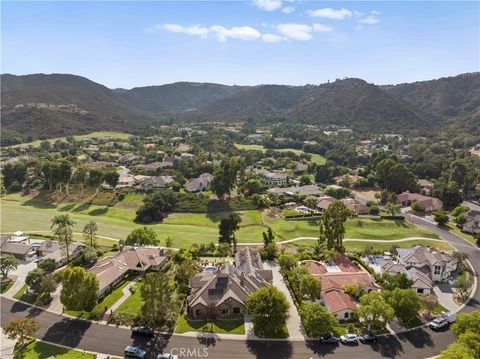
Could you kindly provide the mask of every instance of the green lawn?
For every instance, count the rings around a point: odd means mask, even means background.
[[[263,152],[266,152],[267,150],[264,146],[260,145],[255,145],[235,144],[235,145],[238,149],[251,150],[259,150]],[[321,165],[325,164],[326,160],[325,158],[320,155],[316,154],[310,154],[311,156],[311,162]],[[274,151],[279,152],[292,152],[298,155],[301,154],[305,153],[303,150],[288,148],[284,149],[274,149]]]
[[[456,225],[452,224],[453,225],[448,225],[449,230],[455,234],[465,239],[471,243],[475,245],[476,245],[476,239],[471,235],[467,233],[462,232]]]
[[[132,136],[126,133],[107,131],[100,131],[82,135],[78,135],[72,136],[78,140],[88,138],[100,138],[109,137],[117,139],[125,139]],[[40,146],[41,140],[36,140],[36,141],[9,146],[6,147],[23,147],[31,145],[35,147]],[[49,142],[53,143],[58,140],[66,141],[66,137],[57,137],[59,138],[48,139]]]
[[[19,300],[32,304],[35,302],[36,298],[37,297],[33,294],[26,294],[27,284],[24,284],[20,290],[13,296],[13,298]]]
[[[33,341],[20,351],[17,355],[17,357],[25,359],[44,359],[52,357],[59,359],[93,359],[95,355],[88,353],[84,353],[80,351],[69,349],[64,348],[39,341]]]
[[[88,312],[77,311],[69,310],[66,311],[67,314],[81,318],[90,318],[91,313],[97,313],[101,312],[105,308],[109,309],[111,307],[124,295],[122,291],[130,282],[125,280],[121,285],[114,289],[110,294],[105,297],[96,305],[92,311]]]
[[[98,223],[98,236],[111,237],[112,239],[98,237],[98,245],[111,246],[119,239],[125,239],[129,233],[140,225],[133,222],[136,205],[129,209],[130,204],[138,199],[134,195],[125,203],[112,207],[75,204],[63,204],[57,207],[41,200],[34,200],[30,197],[17,194],[10,194],[1,198],[2,210],[0,214],[2,232],[7,233],[19,230],[32,235],[36,233],[51,234],[50,227],[50,221],[54,216],[68,212],[70,216],[76,223],[74,228],[75,240],[82,240],[82,230],[86,223],[92,220]],[[170,215],[165,219],[164,223],[149,225],[156,233],[161,244],[165,244],[166,237],[170,237],[173,241],[173,247],[184,248],[194,243],[200,244],[217,243],[218,239],[218,226],[222,213],[175,213]],[[262,234],[270,225],[278,241],[300,237],[318,237],[318,221],[286,221],[280,218],[273,219],[267,215],[267,211],[253,210],[239,212],[242,218],[240,230],[235,234],[239,242],[262,242]],[[438,238],[437,235],[422,228],[402,221],[359,219],[351,219],[346,222],[346,238],[373,239],[388,240],[409,237],[419,237]]]
[[[135,285],[136,289],[137,289],[135,293],[133,294],[124,302],[117,308],[117,312],[119,312],[127,314],[134,316],[136,316],[140,314],[141,308],[144,303],[144,302],[141,296],[141,288],[143,284],[142,282],[137,282]]]
[[[2,294],[6,292],[11,288],[15,281],[12,280],[6,283],[7,284],[0,285],[0,294]]]
[[[185,315],[180,315],[175,329],[175,333],[196,332],[208,332],[220,334],[245,334],[245,328],[243,319],[228,320],[218,320],[213,322],[201,321],[196,321],[188,320]]]

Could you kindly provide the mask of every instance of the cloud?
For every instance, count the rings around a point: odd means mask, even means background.
[[[248,26],[237,27],[233,27],[229,29],[218,25],[210,26],[210,30],[216,35],[218,40],[222,42],[226,41],[230,38],[234,39],[247,40],[256,40],[261,37],[261,33],[257,30]]]
[[[332,27],[318,23],[314,23],[312,26],[314,31],[317,32],[330,32],[334,30]]]
[[[288,14],[292,13],[295,9],[295,7],[291,6],[287,6],[289,7],[284,7],[282,10],[283,13]]]
[[[284,38],[278,35],[274,34],[263,34],[262,37],[262,41],[270,43],[277,43],[284,40]]]
[[[278,32],[287,37],[294,40],[303,41],[307,41],[312,39],[313,37],[311,34],[312,30],[313,30],[311,26],[302,24],[290,23],[282,24],[277,25]]]
[[[370,12],[372,13],[370,14],[375,15],[379,15],[382,13],[379,11],[374,10]]]
[[[374,16],[373,16],[370,15],[365,18],[358,21],[358,23],[368,25],[372,25],[376,24],[380,22],[380,20]]]
[[[258,8],[265,11],[274,11],[280,9],[282,6],[282,0],[252,0],[252,4]]]
[[[189,26],[187,27],[176,24],[165,24],[161,25],[155,25],[154,27],[158,30],[163,29],[170,32],[187,34],[188,35],[193,36],[197,36],[202,38],[206,38],[207,37],[209,33],[209,29],[207,27],[203,27],[199,25],[195,25]]]
[[[354,15],[354,12],[344,8],[341,9],[323,8],[322,9],[312,10],[307,11],[307,14],[312,17],[316,17],[327,18],[333,20],[342,20],[350,18]]]

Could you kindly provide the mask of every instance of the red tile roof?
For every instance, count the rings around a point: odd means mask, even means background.
[[[355,311],[357,308],[357,306],[350,296],[342,291],[335,290],[331,290],[324,294],[323,299],[326,306],[332,313],[335,313],[342,310],[346,310],[346,309]]]
[[[339,268],[342,272],[359,272],[361,271],[347,256],[343,255],[336,257],[333,260],[334,262]]]
[[[319,277],[321,274],[325,274],[326,273],[326,269],[323,266],[323,265],[317,262],[310,262],[305,265],[305,266],[310,274],[315,277]]]
[[[348,272],[344,273],[340,272],[330,272],[320,275],[322,287],[322,292],[327,292],[328,290],[335,289],[343,290],[344,286],[349,285],[360,285],[366,287],[379,288],[375,282],[368,272]]]

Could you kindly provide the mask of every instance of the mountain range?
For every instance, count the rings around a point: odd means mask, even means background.
[[[233,86],[210,83],[181,82],[158,86],[137,87],[130,89],[111,89],[83,77],[66,74],[38,74],[19,76],[8,74],[1,74],[2,126],[2,143],[6,144],[33,139],[86,133],[99,130],[133,131],[149,124],[154,125],[163,121],[195,122],[208,121],[233,122],[250,120],[263,121],[295,120],[303,123],[324,125],[335,124],[367,132],[415,131],[419,133],[429,132],[456,121],[464,121],[471,125],[480,127],[480,72],[428,81],[386,86],[378,86],[357,78],[348,78],[320,85],[291,86],[283,85]]]

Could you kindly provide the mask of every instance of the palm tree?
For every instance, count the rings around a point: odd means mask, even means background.
[[[73,240],[73,228],[76,223],[70,219],[68,215],[60,215],[53,218],[51,222],[51,228],[53,232],[54,237],[58,240],[60,246],[65,253],[67,260],[67,264],[70,260],[69,247]]]

